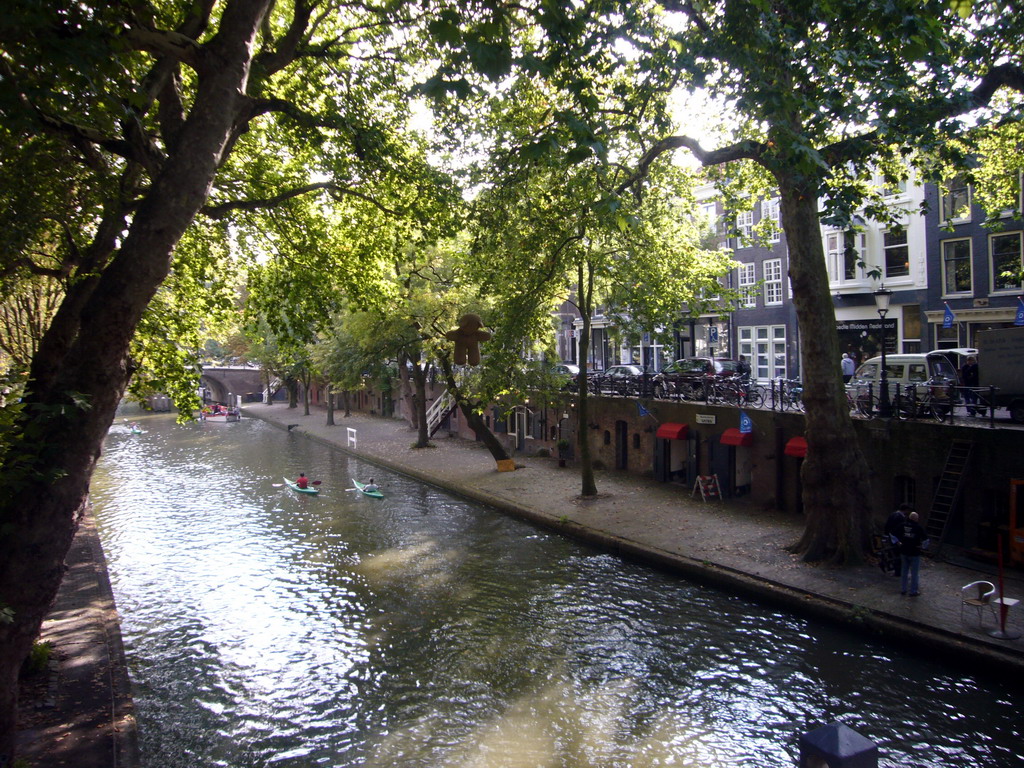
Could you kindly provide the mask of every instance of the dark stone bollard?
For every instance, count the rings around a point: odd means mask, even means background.
[[[844,725],[837,723],[832,723],[804,734],[800,738],[799,768],[878,768],[878,749],[875,743]]]

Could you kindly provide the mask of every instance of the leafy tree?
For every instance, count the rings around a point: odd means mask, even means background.
[[[874,2],[755,3],[744,0],[724,0],[707,5],[664,2],[664,8],[678,12],[678,31],[665,40],[677,54],[671,62],[652,55],[652,66],[668,66],[734,108],[747,121],[739,126],[739,141],[710,152],[694,138],[681,135],[656,138],[636,174],[641,179],[649,162],[666,152],[685,147],[706,167],[722,167],[722,178],[734,177],[743,163],[754,164],[779,193],[782,224],[789,248],[789,273],[800,326],[817,332],[802,334],[808,456],[801,468],[808,525],[795,549],[810,561],[857,562],[869,540],[868,466],[858,447],[835,360],[839,349],[820,233],[819,199],[832,222],[852,225],[853,214],[866,200],[863,178],[872,164],[892,174],[905,148],[922,143],[935,152],[947,152],[949,138],[963,128],[952,118],[988,104],[995,89],[1004,83],[1020,88],[1019,66],[998,65],[992,55],[1005,56],[1006,44],[985,52],[979,40],[1013,39],[997,16],[976,16],[966,23],[942,3]],[[1019,36],[1013,52],[1019,62]]]
[[[567,163],[602,162],[610,175],[630,158],[609,151],[613,137],[626,136],[649,145],[633,176],[620,182],[616,191],[641,190],[653,162],[663,154],[685,147],[707,168],[719,168],[722,180],[752,179],[747,195],[770,189],[779,195],[782,223],[790,250],[789,274],[800,326],[817,332],[801,334],[809,455],[802,468],[808,526],[796,548],[807,559],[854,563],[861,558],[869,534],[868,467],[857,445],[837,368],[838,344],[819,229],[819,199],[832,224],[849,225],[868,197],[863,181],[870,166],[879,167],[894,182],[893,170],[911,145],[956,161],[950,140],[966,130],[961,114],[988,121],[985,109],[999,87],[1021,90],[1021,14],[1006,14],[998,2],[818,1],[807,3],[719,0],[700,4],[663,0],[646,3],[545,4],[533,19],[547,34],[534,37],[522,18],[533,10],[530,6],[488,4],[490,14],[483,20],[472,11],[451,10],[441,23],[447,32],[448,55],[424,90],[435,95],[457,93],[451,117],[464,116],[463,100],[471,94],[529,96],[514,89],[522,80],[543,81],[542,94],[531,103],[547,110],[545,121],[527,120],[533,141],[523,142],[520,134],[490,142],[511,157],[557,156]],[[665,98],[669,91],[682,87],[704,90],[739,119],[734,142],[709,152],[695,137],[671,134]],[[516,73],[524,75],[513,85],[488,86]],[[867,199],[870,214],[893,215]],[[483,75],[477,80],[462,75],[468,65]],[[486,47],[476,45],[483,31],[493,32]]]
[[[13,284],[41,273],[66,280],[66,292],[30,364],[24,402],[7,431],[0,486],[0,601],[11,607],[14,622],[0,624],[0,754],[12,755],[17,671],[60,584],[63,560],[85,504],[90,477],[111,419],[136,367],[130,356],[133,339],[167,276],[188,271],[180,256],[203,271],[196,249],[177,249],[197,218],[235,224],[240,244],[245,242],[255,213],[304,199],[363,201],[389,216],[419,204],[422,179],[430,175],[413,142],[400,138],[408,121],[407,77],[418,53],[403,31],[419,24],[418,8],[401,4],[371,6],[327,0],[227,0],[221,3],[157,0],[132,4],[11,0],[0,23],[0,168],[15,184],[3,185],[1,278],[10,296]],[[48,241],[57,244],[55,266],[32,258],[34,246]],[[275,220],[278,232],[297,235],[286,213]],[[165,318],[181,319],[181,306],[166,297]]]
[[[315,360],[329,382],[332,390],[342,392],[344,396],[345,416],[349,416],[349,393],[363,388],[368,381],[374,382],[382,391],[386,404],[389,400],[390,382],[394,376],[394,361],[402,356],[406,350],[418,347],[420,342],[417,332],[400,315],[391,312],[384,314],[374,311],[341,312],[336,318],[331,330],[317,346]]]
[[[0,351],[8,357],[10,366],[17,370],[27,371],[33,357],[37,352],[39,343],[55,312],[63,295],[63,290],[56,280],[45,277],[36,277],[23,283],[19,290],[0,304]]]
[[[653,171],[642,195],[621,196],[615,191],[628,174],[628,158],[638,161],[644,147],[636,140],[638,125],[648,124],[627,108],[615,109],[638,93],[619,72],[609,78],[596,76],[590,85],[610,99],[603,106],[622,122],[605,126],[607,134],[582,144],[581,126],[571,126],[564,135],[552,123],[552,102],[572,103],[574,93],[543,92],[530,80],[519,81],[501,100],[490,103],[487,119],[473,125],[474,132],[494,136],[496,147],[479,177],[487,184],[475,203],[475,276],[495,298],[494,333],[484,378],[486,386],[489,371],[508,383],[508,372],[522,356],[524,341],[546,343],[551,335],[550,313],[570,296],[576,305],[583,322],[580,345],[581,372],[576,413],[582,496],[597,494],[586,427],[590,420],[586,362],[589,355],[590,323],[599,303],[614,302],[622,311],[623,323],[639,329],[670,327],[683,305],[698,313],[706,303],[700,296],[720,292],[716,278],[734,265],[725,252],[703,249],[701,229],[687,174],[662,162]],[[608,154],[619,158],[614,166],[604,162]],[[539,146],[535,137],[551,132]],[[497,382],[488,391],[500,395]],[[526,147],[515,153],[509,147]]]

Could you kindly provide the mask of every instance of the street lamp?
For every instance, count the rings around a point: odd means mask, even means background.
[[[889,310],[892,291],[885,289],[883,284],[873,294],[878,314],[882,321],[881,336],[881,370],[878,413],[880,417],[887,418],[892,416],[892,409],[889,397],[889,389],[886,362],[886,338],[885,319]]]

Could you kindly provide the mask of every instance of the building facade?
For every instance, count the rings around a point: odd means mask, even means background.
[[[853,232],[822,225],[821,235],[842,353],[848,353],[858,364],[880,353],[883,343],[887,353],[912,353],[949,348],[974,347],[977,331],[1012,326],[1024,287],[1024,230],[1019,205],[988,223],[968,184],[953,179],[944,185],[921,184],[912,176],[906,184],[883,190],[886,203],[900,213],[897,224],[887,224],[861,216]],[[747,357],[756,381],[801,378],[800,332],[788,276],[788,247],[779,223],[779,200],[758,200],[725,226],[721,205],[713,197],[709,186],[702,195],[703,214],[712,221],[722,244],[730,248],[738,267],[723,278],[723,285],[739,293],[739,305],[690,317],[682,306],[671,344],[618,345],[612,320],[602,312],[593,318],[590,366],[595,372],[619,363],[636,363],[658,371],[667,361],[692,356]],[[560,320],[574,343],[565,346],[576,363],[581,320]],[[889,310],[883,319],[876,309],[874,292],[883,288],[892,292]]]

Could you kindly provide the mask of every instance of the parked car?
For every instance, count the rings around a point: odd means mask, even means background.
[[[706,380],[712,377],[730,378],[738,375],[739,360],[727,358],[691,357],[674,361],[653,377],[654,397],[676,396],[685,399],[706,399]]]
[[[588,378],[588,387],[591,392],[624,396],[638,395],[644,378],[644,371],[640,366],[628,364],[611,366],[602,372],[592,372]]]
[[[574,391],[578,388],[578,379],[580,370],[579,366],[571,363],[555,363],[552,369],[552,374],[558,382],[560,382],[562,388]]]

